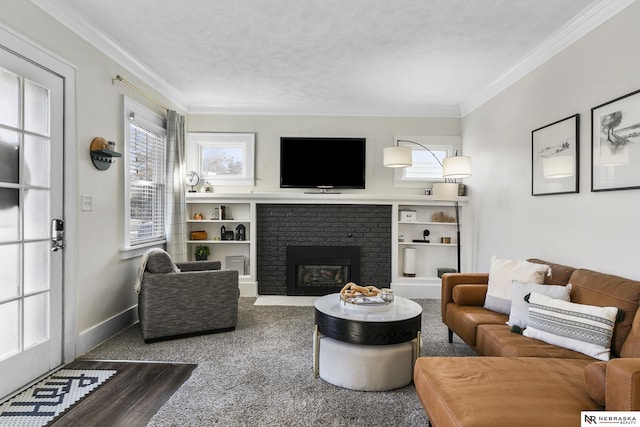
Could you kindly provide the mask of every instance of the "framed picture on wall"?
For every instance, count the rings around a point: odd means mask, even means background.
[[[640,188],[640,90],[638,90],[593,108],[591,112],[592,140],[591,150],[592,157],[591,191],[601,191],[635,189]]]
[[[532,131],[532,196],[572,193],[579,193],[579,115],[576,114]]]

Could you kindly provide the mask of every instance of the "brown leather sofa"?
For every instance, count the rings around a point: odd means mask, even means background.
[[[458,426],[581,426],[581,411],[640,411],[640,282],[612,275],[531,259],[530,261],[551,265],[551,275],[545,278],[545,284],[565,285],[571,283],[571,301],[582,304],[617,307],[625,314],[616,324],[611,343],[612,360],[606,362],[598,361],[581,353],[556,346],[512,332],[506,323],[508,316],[483,309],[489,273],[464,273],[444,275],[442,281],[442,319],[449,329],[449,341],[452,342],[454,333],[483,357],[421,357],[415,362],[414,381],[418,396],[429,418],[430,424],[436,427]]]

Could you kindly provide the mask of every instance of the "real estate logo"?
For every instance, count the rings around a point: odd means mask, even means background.
[[[640,418],[640,411],[581,411],[581,427],[588,427],[597,425],[614,426],[637,426]]]

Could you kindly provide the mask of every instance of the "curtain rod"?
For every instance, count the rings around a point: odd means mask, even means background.
[[[127,85],[146,98],[165,110],[169,111],[169,108],[168,108],[136,86],[132,83],[125,79],[121,76],[120,75],[116,75],[116,77],[112,79],[112,85],[114,85],[116,80],[121,82]]]

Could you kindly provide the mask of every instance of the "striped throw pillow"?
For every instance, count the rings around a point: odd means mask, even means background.
[[[602,307],[572,303],[551,298],[545,295],[532,292],[529,298],[529,311],[528,326],[522,335],[582,353],[600,360],[606,361],[610,359],[610,346],[618,310],[616,307]]]

